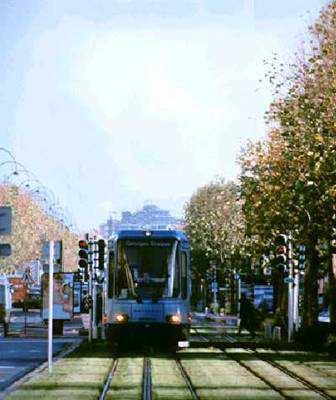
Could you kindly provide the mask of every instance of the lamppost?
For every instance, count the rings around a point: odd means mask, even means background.
[[[78,230],[75,225],[71,221],[70,215],[60,204],[54,193],[40,182],[38,178],[31,172],[26,169],[24,165],[17,161],[12,153],[8,150],[0,146],[0,151],[4,152],[9,158],[0,163],[0,167],[5,168],[6,173],[0,174],[3,176],[1,180],[4,185],[13,187],[26,193],[34,199],[44,212],[63,227],[73,231]]]

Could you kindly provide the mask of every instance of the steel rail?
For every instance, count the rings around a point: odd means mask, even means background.
[[[292,371],[285,367],[275,361],[270,360],[253,349],[248,349],[249,352],[257,356],[260,360],[265,362],[300,383],[307,388],[313,391],[321,396],[326,399],[331,400],[335,398],[327,393],[322,389],[316,386],[301,376],[298,375]],[[227,356],[235,361],[254,375],[260,379],[274,390],[278,392],[282,397],[289,399],[289,397],[282,392],[282,390],[277,388],[265,378],[243,363],[238,359],[231,354],[229,354],[223,349],[219,346],[215,346],[218,348]],[[210,343],[212,342],[207,338],[201,334],[199,334],[197,328],[193,328],[198,335]]]
[[[227,357],[233,360],[239,364],[240,366],[244,368],[256,377],[265,383],[265,384],[278,393],[284,398],[286,399],[290,399],[293,397],[290,397],[283,393],[283,391],[275,386],[264,377],[260,374],[255,371],[250,367],[241,362],[238,358],[233,356],[232,354],[228,354],[225,350],[221,349],[220,349]]]
[[[182,364],[180,359],[179,358],[175,358],[175,361],[177,365],[186,384],[187,385],[193,399],[195,400],[199,400],[200,398],[197,394],[196,390],[188,374]]]
[[[151,363],[149,358],[145,356],[143,363],[143,372],[142,391],[142,399],[145,400],[150,400],[151,398]]]
[[[117,368],[118,363],[118,359],[113,359],[111,367],[107,376],[105,380],[101,394],[99,396],[99,400],[104,400],[109,389],[111,381],[112,381],[114,375]]]
[[[261,360],[276,368],[284,373],[302,384],[307,387],[311,390],[317,393],[321,396],[325,398],[330,400],[335,398],[327,393],[322,389],[316,386],[301,376],[297,374],[275,361],[270,360],[256,351],[251,349],[249,351],[254,353]]]

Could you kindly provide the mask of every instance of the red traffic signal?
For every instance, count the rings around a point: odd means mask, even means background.
[[[88,248],[88,244],[86,240],[79,240],[78,244],[79,246],[79,248],[84,249],[86,249],[87,250]]]
[[[286,246],[282,245],[279,245],[276,249],[276,254],[286,254],[286,250],[287,252]]]
[[[84,280],[88,280],[88,243],[84,240],[79,240],[78,245],[79,245],[78,258],[78,268],[80,272],[80,273],[84,273]]]
[[[285,273],[287,269],[287,249],[286,245],[288,240],[287,236],[283,234],[280,234],[276,236],[275,241],[276,248],[275,253],[275,259],[276,265],[279,271]]]

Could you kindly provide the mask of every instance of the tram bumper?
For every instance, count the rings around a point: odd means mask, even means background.
[[[154,344],[167,344],[168,346],[189,347],[189,335],[190,325],[186,324],[173,325],[168,323],[134,322],[135,323],[119,324],[106,324],[105,329],[106,339],[111,342],[116,342],[126,344],[135,344],[139,343]]]

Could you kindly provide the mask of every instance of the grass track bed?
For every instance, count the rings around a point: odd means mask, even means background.
[[[263,349],[257,351],[268,359],[277,363],[325,392],[331,396],[336,398],[336,377],[321,371],[312,367],[311,363],[314,363],[311,358],[322,358],[312,353],[279,351],[277,352],[270,350],[261,350]],[[332,365],[336,366],[336,362],[333,362],[327,359],[323,360],[318,360],[320,367],[325,363],[330,369]]]
[[[120,358],[118,364],[115,375],[112,379],[110,386],[105,398],[110,400],[127,399],[141,399],[142,387],[143,361],[143,357],[138,357],[132,358],[128,357],[126,358]]]
[[[183,400],[192,399],[189,389],[188,389],[179,369],[175,361],[171,359],[165,358],[151,358],[152,370],[152,399],[155,400],[160,399],[164,400],[169,399]]]
[[[48,369],[23,384],[20,388],[9,395],[6,399],[14,400],[35,399],[33,400],[42,399],[46,400],[53,399],[97,399],[111,364],[111,359],[106,357],[101,351],[100,345],[95,350],[91,351],[86,344],[83,347],[68,357],[57,361],[53,366],[53,372],[49,376]]]
[[[279,390],[280,390],[282,394],[291,398],[299,400],[310,399],[322,399],[324,398],[315,392],[304,386],[304,384],[287,375],[283,372],[274,367],[265,361],[258,359],[258,355],[250,352],[244,349],[228,349],[227,353],[238,359],[243,365],[245,365],[255,372],[264,379]]]
[[[261,380],[256,377],[235,361],[230,359],[218,350],[198,352],[189,351],[180,353],[181,361],[200,397],[204,400],[214,400],[225,399],[229,400],[248,399],[265,399],[269,400],[282,398],[277,392],[273,390]]]

